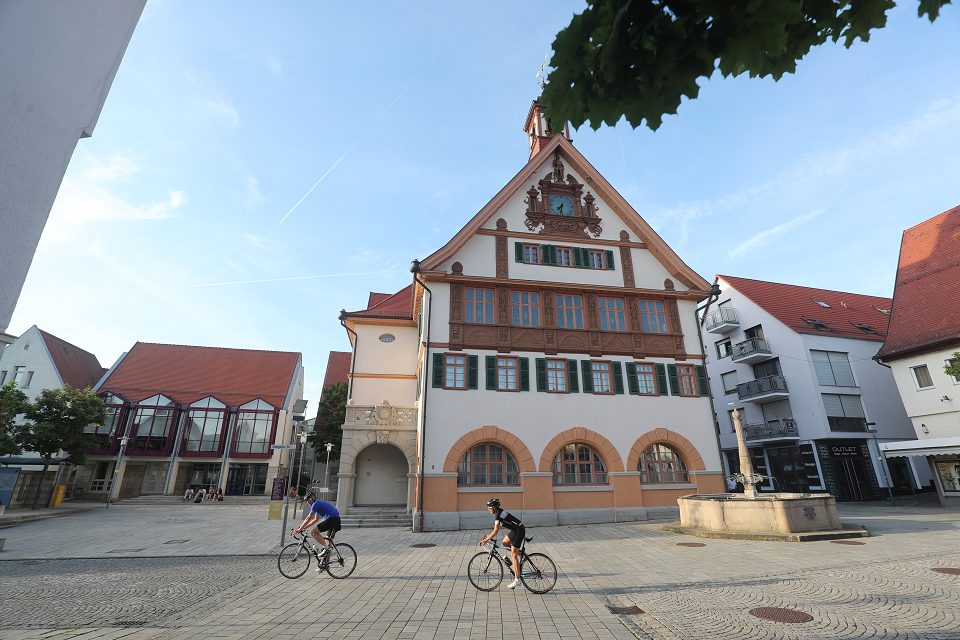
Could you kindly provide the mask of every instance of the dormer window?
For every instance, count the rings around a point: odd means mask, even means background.
[[[803,317],[802,320],[812,327],[819,331],[826,332],[830,332],[833,330],[826,326],[834,323],[820,321]]]

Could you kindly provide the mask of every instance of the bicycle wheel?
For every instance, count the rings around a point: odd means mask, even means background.
[[[493,590],[499,586],[502,581],[504,572],[503,565],[499,558],[488,552],[480,552],[471,558],[468,564],[468,577],[472,585],[479,590],[488,592]]]
[[[532,592],[542,594],[551,590],[555,585],[557,578],[557,570],[553,561],[546,554],[532,553],[523,558],[521,565],[521,580],[526,588]]]
[[[292,579],[298,578],[303,575],[309,567],[312,555],[309,550],[299,542],[287,545],[281,551],[278,557],[278,567],[281,574],[287,578]]]
[[[329,553],[326,564],[326,571],[332,578],[339,579],[345,578],[352,574],[357,564],[357,555],[352,546],[344,543],[333,544],[336,550]]]

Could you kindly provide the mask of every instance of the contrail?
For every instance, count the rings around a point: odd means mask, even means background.
[[[472,21],[479,13],[479,9],[447,43],[404,88],[398,95],[383,111],[373,124],[378,123],[386,114],[390,109],[400,98],[448,47],[456,40],[459,35]],[[284,217],[279,224],[282,224],[287,218],[320,183],[364,138],[373,126],[372,124],[363,133],[353,145],[344,153],[294,206]],[[193,285],[196,286],[207,286],[205,285]]]
[[[357,276],[390,273],[397,273],[396,270],[355,273],[333,274],[316,275],[296,277],[271,279],[215,283],[187,285],[181,285],[175,288],[192,288],[244,284],[271,282],[288,281],[310,279],[338,277]]]

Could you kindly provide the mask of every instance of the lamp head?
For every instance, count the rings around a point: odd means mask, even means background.
[[[410,271],[415,274],[419,274],[421,270],[420,266],[420,262],[418,259],[414,259],[411,263]]]

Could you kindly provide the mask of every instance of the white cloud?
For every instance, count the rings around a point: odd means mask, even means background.
[[[751,251],[766,245],[780,238],[793,230],[805,225],[812,220],[823,213],[823,208],[810,213],[798,216],[787,222],[752,236],[729,252],[728,257],[732,259]]]
[[[240,116],[230,101],[221,100],[217,101],[206,99],[200,99],[195,102],[199,108],[223,123],[235,129],[240,126]]]
[[[274,58],[268,58],[266,61],[266,65],[269,71],[276,77],[281,77],[285,75],[285,72],[282,63],[278,60]]]
[[[265,199],[258,187],[259,185],[258,180],[253,175],[249,175],[247,181],[247,204],[251,206],[262,203]]]
[[[93,222],[141,220],[154,220],[172,217],[185,199],[185,193],[168,187],[166,199],[148,204],[133,204],[126,201],[111,190],[114,185],[128,179],[142,169],[130,157],[114,153],[105,162],[88,155],[82,162],[83,168],[75,175],[69,175],[63,180],[44,232],[44,239],[48,241],[71,241],[75,239],[76,229]]]

